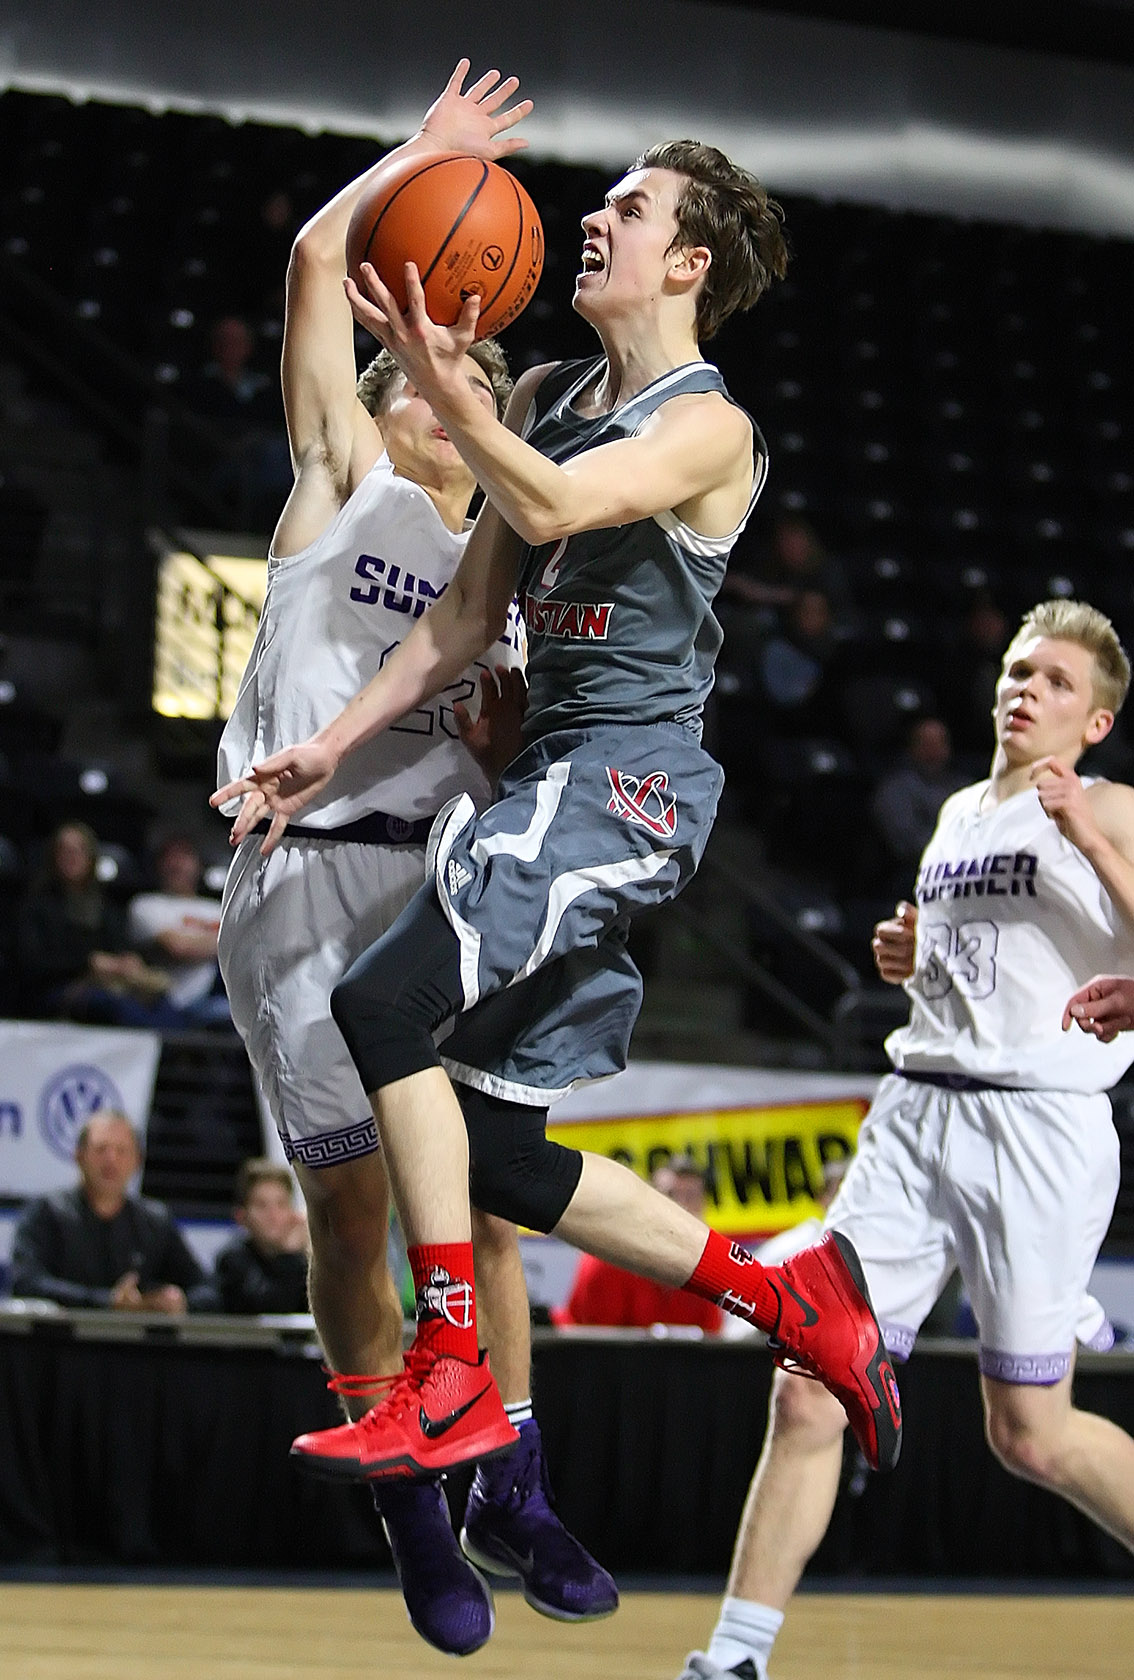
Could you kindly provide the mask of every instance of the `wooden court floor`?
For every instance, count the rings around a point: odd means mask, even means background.
[[[0,1675],[5,1680],[315,1680],[419,1680],[458,1673],[456,1663],[425,1646],[409,1628],[399,1597],[393,1591],[0,1584]],[[1134,1599],[1111,1597],[956,1597],[803,1595],[793,1607],[778,1644],[771,1680],[1130,1680],[1134,1672]],[[496,1634],[487,1646],[460,1666],[470,1680],[677,1680],[687,1649],[702,1646],[715,1617],[716,1599],[686,1594],[627,1594],[616,1617],[590,1626],[559,1626],[532,1613],[516,1593],[498,1594]]]

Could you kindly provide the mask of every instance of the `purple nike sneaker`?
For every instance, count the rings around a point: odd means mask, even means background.
[[[424,1641],[446,1654],[466,1656],[484,1646],[494,1629],[494,1608],[491,1588],[462,1552],[452,1527],[448,1507],[438,1479],[419,1481],[384,1481],[373,1486],[374,1501],[383,1524],[411,1624]]]
[[[608,1616],[618,1608],[619,1596],[615,1581],[565,1528],[553,1508],[538,1424],[529,1418],[519,1426],[520,1440],[516,1446],[478,1468],[469,1496],[460,1541],[464,1553],[478,1568],[492,1574],[519,1578],[526,1601],[539,1613],[560,1621],[588,1621]]]

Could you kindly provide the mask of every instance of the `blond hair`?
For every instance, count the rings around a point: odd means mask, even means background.
[[[1040,602],[1025,614],[1009,647],[1032,635],[1070,642],[1083,648],[1092,655],[1094,662],[1093,697],[1095,705],[1117,714],[1125,701],[1131,680],[1130,661],[1111,621],[1100,611],[1084,602],[1061,598]]]

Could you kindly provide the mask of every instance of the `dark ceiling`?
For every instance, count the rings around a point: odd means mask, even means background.
[[[1134,0],[1031,0],[802,0],[798,3],[773,6],[758,0],[726,0],[726,4],[754,12],[764,11],[880,26],[933,37],[972,41],[1116,63],[1134,63]],[[686,0],[691,5],[711,2],[707,0]]]

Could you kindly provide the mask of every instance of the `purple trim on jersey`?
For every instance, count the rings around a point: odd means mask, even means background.
[[[281,1140],[288,1161],[298,1161],[311,1169],[338,1165],[373,1152],[379,1148],[377,1128],[373,1117],[343,1129],[306,1138],[295,1139],[281,1134]]]
[[[903,1362],[908,1360],[913,1349],[917,1333],[913,1328],[887,1321],[880,1321],[880,1327],[884,1344],[888,1352],[896,1359]]]
[[[1108,1352],[1115,1346],[1116,1334],[1113,1324],[1108,1319],[1104,1319],[1098,1330],[1083,1345],[1087,1350],[1095,1352]]]
[[[1071,1363],[1071,1353],[1043,1354],[1015,1354],[987,1348],[981,1345],[979,1357],[979,1368],[982,1374],[995,1380],[1023,1386],[1051,1386],[1062,1380],[1068,1373]]]

